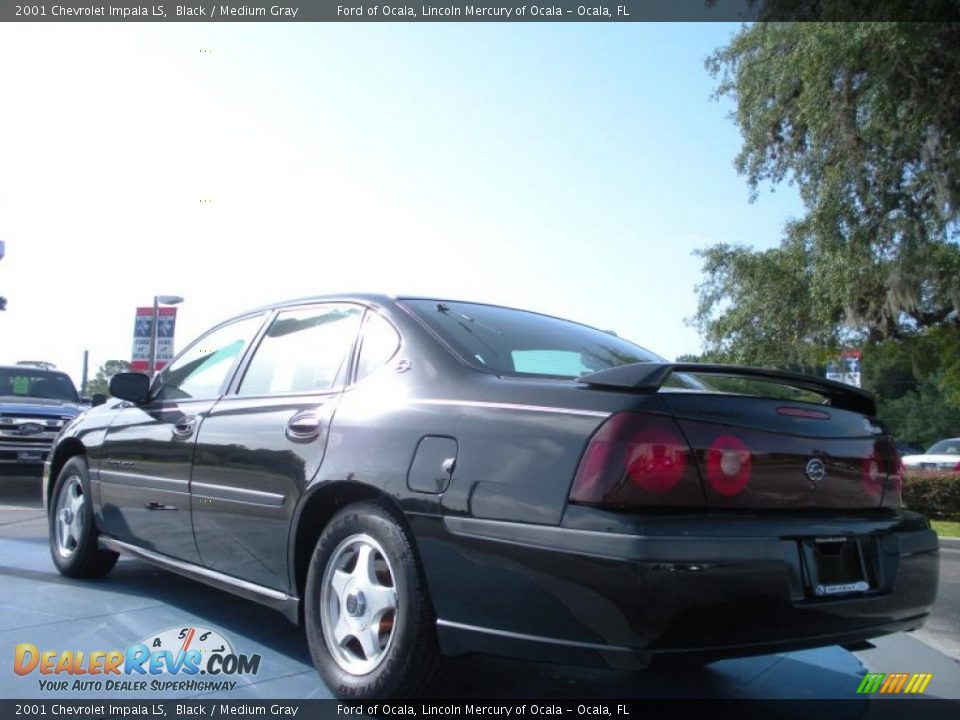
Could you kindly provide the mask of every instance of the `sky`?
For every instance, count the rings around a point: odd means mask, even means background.
[[[159,295],[181,295],[175,342],[178,350],[211,325],[247,309],[279,300],[336,292],[387,292],[489,302],[536,310],[612,330],[668,358],[701,350],[700,338],[685,321],[694,313],[702,263],[691,252],[719,241],[766,248],[778,243],[785,221],[802,213],[794,187],[766,190],[754,204],[732,164],[741,142],[727,102],[710,99],[715,84],[702,62],[738,30],[734,24],[147,24],[0,24],[0,232],[7,254],[0,262],[0,295],[8,297],[8,310],[0,313],[0,364],[33,359],[53,362],[80,383],[83,351],[90,351],[90,376],[106,359],[130,359],[135,310]]]

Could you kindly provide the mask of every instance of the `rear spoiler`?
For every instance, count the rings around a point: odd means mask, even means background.
[[[873,416],[877,414],[874,394],[849,385],[808,375],[785,371],[729,365],[714,364],[641,362],[619,366],[579,377],[578,382],[593,386],[653,393],[657,392],[667,379],[674,373],[708,374],[752,378],[815,392],[826,397],[830,406]]]

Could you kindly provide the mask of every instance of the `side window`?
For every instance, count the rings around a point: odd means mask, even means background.
[[[384,365],[396,354],[400,344],[400,336],[390,323],[374,312],[368,312],[364,325],[356,379],[360,380]]]
[[[201,338],[192,345],[163,372],[159,379],[160,387],[156,400],[168,400],[216,397],[250,341],[263,321],[263,315],[242,319],[217,328]]]
[[[349,359],[360,324],[363,309],[353,306],[328,305],[319,307],[286,311],[279,313],[264,336],[249,365],[238,391],[239,395],[257,395],[299,392],[320,392],[334,388],[343,383],[347,372]]]

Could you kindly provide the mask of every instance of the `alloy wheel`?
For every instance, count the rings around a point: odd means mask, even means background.
[[[56,541],[58,553],[65,558],[71,557],[76,551],[83,537],[84,523],[84,515],[83,508],[86,500],[80,477],[76,474],[68,476],[57,499],[56,511]]]
[[[324,639],[331,654],[342,670],[354,675],[362,675],[373,671],[386,657],[394,637],[398,603],[394,571],[382,546],[368,534],[355,534],[344,539],[333,552],[327,564],[321,586],[320,611]]]

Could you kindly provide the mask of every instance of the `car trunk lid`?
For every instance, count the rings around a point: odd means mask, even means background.
[[[859,389],[806,376],[759,369],[709,365],[643,363],[611,369],[579,379],[589,386],[635,393],[658,393],[689,445],[699,475],[708,508],[741,509],[864,509],[880,507],[887,485],[899,482],[899,461],[892,440],[874,416],[873,397]],[[741,391],[719,391],[722,377],[749,384]],[[665,388],[676,373],[686,373],[685,381]],[[697,381],[703,376],[710,376],[709,385]]]

